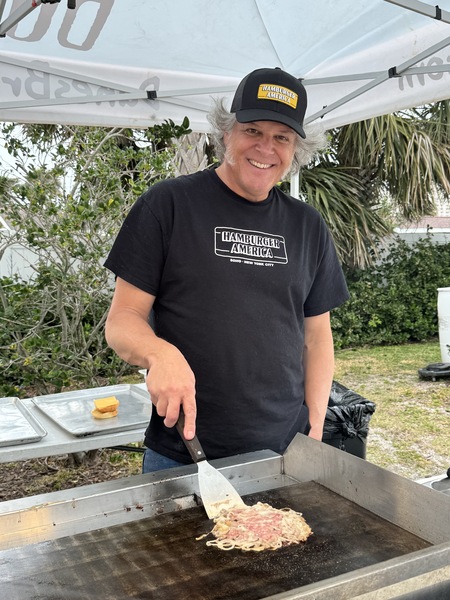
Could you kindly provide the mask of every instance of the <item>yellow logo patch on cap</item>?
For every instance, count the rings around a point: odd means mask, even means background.
[[[257,98],[263,100],[271,100],[283,103],[295,109],[297,106],[298,99],[298,95],[289,89],[284,87],[271,84],[261,84],[258,89]]]

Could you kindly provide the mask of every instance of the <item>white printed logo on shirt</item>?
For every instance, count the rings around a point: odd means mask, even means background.
[[[247,262],[261,262],[269,264],[286,264],[288,261],[285,240],[283,236],[256,231],[238,229],[226,227],[215,227],[215,253],[216,255]]]

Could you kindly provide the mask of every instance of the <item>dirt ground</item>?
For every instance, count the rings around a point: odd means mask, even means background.
[[[0,502],[30,496],[121,478],[140,473],[141,467],[142,453],[103,449],[87,453],[64,455],[17,462],[0,464]]]

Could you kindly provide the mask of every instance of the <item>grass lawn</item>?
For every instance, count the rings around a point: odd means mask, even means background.
[[[371,419],[367,444],[367,460],[400,475],[414,479],[445,473],[450,466],[450,378],[444,378],[433,381],[419,379],[418,369],[441,361],[439,342],[399,345],[336,351],[335,380],[375,403],[377,407]]]

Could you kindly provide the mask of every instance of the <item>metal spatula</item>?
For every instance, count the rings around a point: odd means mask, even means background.
[[[198,479],[201,498],[206,512],[209,518],[212,519],[219,515],[220,509],[234,506],[245,506],[245,504],[236,490],[223,474],[209,464],[198,439],[196,436],[191,440],[186,440],[183,433],[184,425],[184,413],[180,409],[180,415],[176,425],[178,431],[198,468]]]

